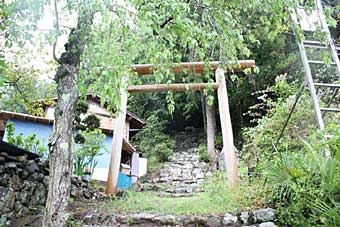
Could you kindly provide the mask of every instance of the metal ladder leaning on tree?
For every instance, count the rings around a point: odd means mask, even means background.
[[[340,83],[340,63],[338,55],[338,51],[340,51],[340,47],[335,45],[328,26],[324,12],[323,6],[320,0],[315,0],[316,9],[309,12],[302,6],[292,10],[291,17],[296,26],[300,27],[301,31],[294,30],[295,35],[298,36],[298,33],[302,31],[308,39],[301,39],[301,37],[297,37],[300,55],[303,64],[305,75],[305,80],[301,87],[291,111],[277,140],[275,145],[277,146],[299,99],[307,85],[309,89],[313,104],[316,121],[319,128],[324,130],[325,126],[324,116],[329,112],[334,112],[340,114],[340,101],[339,97]],[[308,51],[319,51],[327,51],[330,62],[324,62],[324,60],[310,60],[308,57]],[[320,78],[324,68],[335,67],[335,75],[331,75],[327,74],[324,78]],[[321,29],[324,39],[322,40],[317,40],[316,38],[317,26]],[[331,91],[331,93],[323,92],[325,93],[320,92],[321,89],[327,89]],[[329,157],[330,155],[329,151],[325,151],[325,155]],[[329,138],[331,135],[327,135]]]
[[[305,40],[299,41],[299,49],[305,72],[306,79],[312,98],[317,122],[320,129],[325,128],[325,123],[323,119],[323,112],[340,112],[340,107],[336,106],[332,106],[333,102],[336,97],[340,87],[340,62],[338,56],[337,50],[340,50],[340,48],[335,45],[334,41],[331,36],[329,28],[323,11],[323,7],[320,0],[316,0],[316,11],[318,22],[326,39],[323,43],[319,40]],[[331,80],[326,83],[320,82],[314,82],[314,80],[319,80],[313,74],[311,69],[311,65],[321,66],[325,66],[327,64],[323,61],[317,60],[309,60],[307,55],[306,48],[315,49],[321,49],[328,50],[332,60],[330,63],[331,67],[336,67],[336,72],[337,76],[333,78],[329,76],[327,78]],[[325,87],[329,88],[333,90],[333,94],[329,99],[327,103],[326,107],[320,107],[320,101],[321,95],[317,96],[319,95],[316,88]],[[292,14],[293,20],[300,25],[303,24],[302,19],[299,21],[297,17],[298,12]],[[313,33],[313,29],[310,29],[310,31],[304,31],[308,32]],[[301,26],[302,29],[306,29],[305,28]]]

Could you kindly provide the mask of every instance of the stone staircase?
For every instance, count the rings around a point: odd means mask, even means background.
[[[157,174],[153,174],[153,177],[147,179],[147,183],[152,184],[157,184],[160,188],[164,189],[166,193],[183,194],[191,194],[197,192],[202,192],[204,189],[204,180],[206,176],[211,176],[212,173],[210,172],[208,164],[204,162],[200,162],[198,152],[197,134],[193,131],[188,131],[178,133],[174,136],[176,141],[173,154],[170,158],[169,161],[164,163],[162,167]]]

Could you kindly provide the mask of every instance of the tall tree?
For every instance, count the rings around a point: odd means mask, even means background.
[[[49,142],[50,152],[50,173],[48,193],[46,204],[46,209],[43,222],[43,226],[50,227],[64,226],[67,218],[65,211],[70,190],[70,184],[72,172],[72,161],[71,157],[72,153],[72,123],[74,119],[75,105],[78,99],[79,95],[77,88],[76,82],[79,72],[80,57],[84,49],[86,43],[88,39],[93,19],[93,10],[86,8],[79,13],[77,27],[71,31],[68,41],[65,45],[66,50],[57,61],[60,65],[57,70],[55,78],[57,85],[58,98],[55,111],[55,118],[53,132]]]
[[[49,104],[53,103],[52,97],[55,97],[56,92],[55,89],[55,83],[50,81],[46,81],[39,79],[40,72],[35,70],[34,68],[29,68],[23,67],[19,64],[8,63],[6,68],[2,71],[6,73],[6,77],[3,77],[3,86],[0,86],[0,109],[8,111],[16,112],[25,113],[38,116],[44,116],[45,114],[43,109],[43,105]]]

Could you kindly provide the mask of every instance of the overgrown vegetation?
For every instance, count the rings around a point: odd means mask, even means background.
[[[304,147],[299,150],[288,150],[277,155],[271,160],[267,164],[264,171],[264,175],[267,181],[267,187],[271,192],[270,199],[278,209],[279,221],[281,225],[304,226],[340,226],[340,183],[340,127],[337,125],[314,135],[309,142],[300,140]],[[332,131],[333,137],[329,140],[325,139],[325,132]],[[332,157],[328,158],[324,154],[329,151]]]
[[[168,160],[168,158],[172,155],[175,142],[171,137],[164,132],[165,128],[165,122],[161,121],[156,114],[150,116],[146,121],[148,122],[141,132],[136,135],[134,139],[137,143],[140,150],[148,159],[148,170],[151,171],[157,168],[160,163]]]
[[[242,158],[247,164],[248,167],[254,167],[261,161],[271,160],[271,158],[287,150],[298,150],[303,146],[300,141],[299,137],[306,138],[315,128],[314,116],[313,109],[310,97],[307,90],[302,96],[278,144],[277,143],[281,132],[291,110],[297,94],[298,90],[297,86],[293,83],[288,83],[286,76],[279,76],[277,79],[276,84],[263,91],[258,92],[260,102],[250,108],[248,114],[254,117],[254,121],[258,124],[254,127],[245,128],[243,133],[244,139],[242,154]],[[266,116],[260,116],[265,112]]]
[[[336,226],[340,225],[339,212],[340,191],[339,184],[340,180],[339,167],[339,137],[340,129],[338,123],[320,132],[316,132],[313,109],[309,95],[306,91],[302,96],[278,144],[277,141],[296,97],[297,87],[292,83],[287,83],[287,78],[281,77],[272,87],[260,93],[260,103],[250,109],[250,114],[257,114],[259,110],[267,112],[266,116],[256,119],[257,125],[244,131],[245,141],[242,152],[242,158],[248,167],[255,167],[256,175],[262,175],[266,181],[266,187],[262,189],[266,192],[266,203],[272,204],[277,208],[280,225],[299,226]],[[337,122],[336,118],[331,114],[324,119]],[[330,151],[331,155],[329,159],[325,156],[325,151]],[[331,139],[326,140],[325,135],[334,135]]]
[[[207,163],[211,163],[211,158],[208,154],[207,148],[206,133],[205,131],[201,131],[198,136],[198,152],[200,161],[203,161]],[[219,155],[222,150],[223,144],[222,140],[222,136],[221,132],[217,132],[215,136],[215,149],[218,153]]]
[[[46,158],[48,155],[48,150],[46,146],[42,145],[40,141],[36,136],[35,134],[31,134],[25,137],[24,137],[22,133],[15,135],[15,130],[13,122],[8,122],[6,125],[6,138],[8,142],[9,143],[19,147],[27,151],[33,152],[42,156]]]

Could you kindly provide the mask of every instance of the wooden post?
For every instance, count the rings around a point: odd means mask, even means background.
[[[120,167],[121,159],[121,153],[124,135],[124,131],[126,114],[127,100],[128,96],[125,85],[127,81],[126,77],[122,78],[123,85],[121,91],[121,103],[120,112],[117,112],[116,117],[116,122],[113,133],[112,148],[108,176],[106,192],[107,195],[116,195],[118,191],[118,179]]]
[[[207,140],[207,148],[208,154],[212,161],[212,167],[213,169],[217,169],[217,160],[218,162],[217,156],[215,150],[215,137],[216,125],[215,110],[214,105],[209,105],[206,97],[205,102],[206,124]]]
[[[218,101],[219,106],[220,118],[222,133],[223,143],[224,157],[226,164],[226,168],[228,180],[228,185],[232,188],[236,186],[239,180],[238,174],[237,163],[233,139],[233,135],[230,115],[229,108],[227,89],[225,80],[224,71],[222,68],[217,68],[215,74],[216,80],[219,84],[219,87],[217,91]]]

